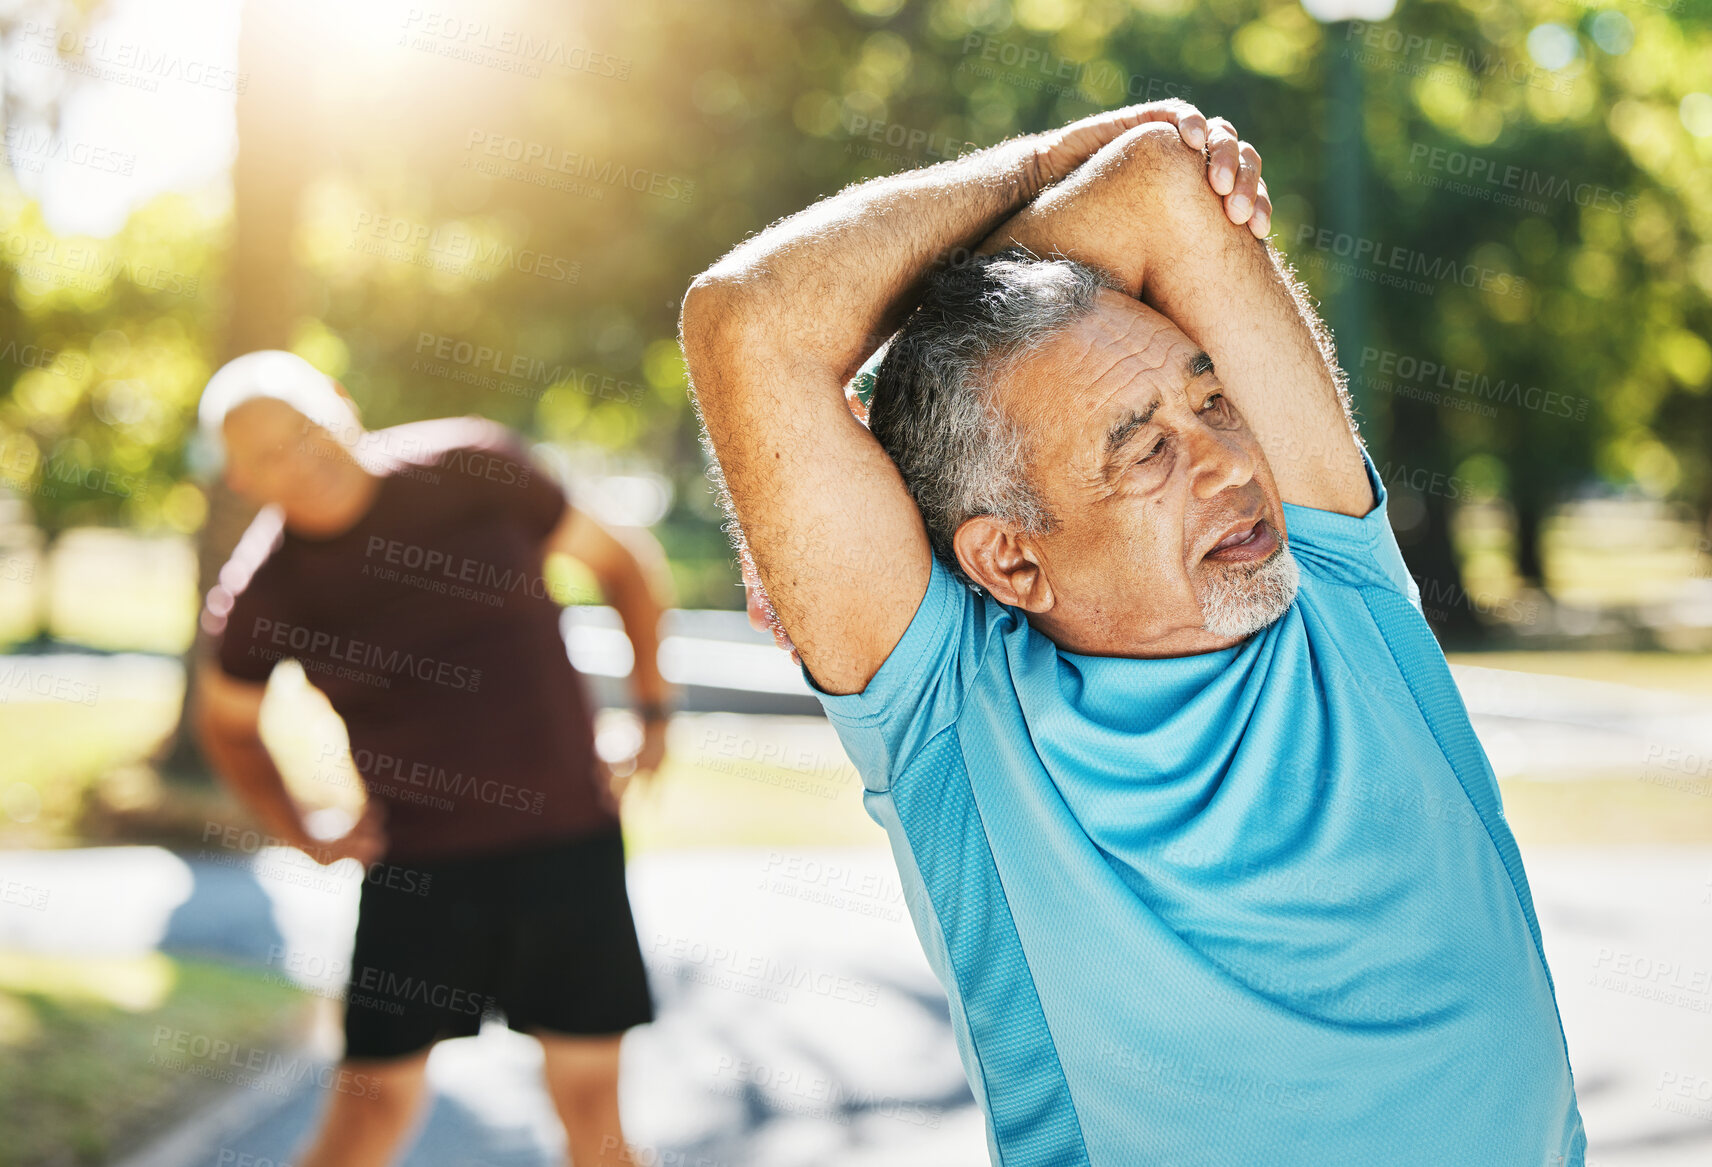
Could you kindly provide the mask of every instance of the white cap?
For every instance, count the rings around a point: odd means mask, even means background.
[[[359,420],[351,403],[336,390],[333,379],[296,354],[281,350],[260,350],[232,359],[215,373],[203,391],[198,411],[198,421],[206,458],[216,466],[224,460],[223,422],[235,407],[259,397],[281,401],[349,445],[362,433]]]

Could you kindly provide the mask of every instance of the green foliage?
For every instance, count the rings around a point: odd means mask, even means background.
[[[220,214],[182,194],[157,198],[131,216],[124,228],[110,239],[56,237],[42,222],[39,207],[24,197],[8,176],[0,179],[0,276],[11,294],[0,300],[0,375],[7,389],[0,397],[0,485],[27,498],[40,524],[53,531],[77,525],[121,522],[145,529],[193,531],[205,514],[202,494],[186,478],[185,444],[200,391],[210,373],[219,302]]]
[[[292,344],[348,384],[374,425],[473,410],[563,443],[637,455],[673,479],[676,504],[661,529],[694,602],[736,606],[735,575],[718,537],[675,338],[677,304],[689,279],[739,239],[855,180],[917,166],[1132,100],[1182,96],[1233,121],[1260,150],[1277,209],[1275,239],[1335,318],[1351,287],[1364,294],[1366,320],[1343,359],[1377,460],[1472,482],[1510,498],[1532,523],[1553,501],[1593,484],[1712,504],[1712,190],[1712,29],[1706,0],[1406,0],[1384,25],[1318,25],[1292,0],[713,0],[697,5],[638,0],[598,8],[574,31],[560,8],[540,1],[505,8],[509,27],[542,30],[619,66],[518,72],[449,57],[407,34],[376,69],[329,64],[306,85],[305,116],[321,119],[296,246],[313,291]],[[200,518],[200,496],[175,490],[191,403],[210,364],[223,230],[190,199],[166,198],[146,208],[102,251],[198,279],[196,295],[163,293],[128,267],[89,283],[40,277],[9,243],[7,333],[57,350],[50,364],[11,370],[0,412],[0,465],[28,488],[46,524],[115,521],[182,527]],[[14,194],[0,200],[5,238],[44,239],[35,210]],[[1359,77],[1361,142],[1341,140],[1336,94],[1348,73]],[[1365,199],[1350,204],[1335,186],[1355,149],[1363,160]],[[69,487],[50,468],[100,469]]]

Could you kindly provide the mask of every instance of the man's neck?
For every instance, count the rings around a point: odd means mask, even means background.
[[[1064,652],[1082,656],[1157,659],[1196,656],[1224,650],[1244,643],[1249,637],[1233,638],[1214,634],[1201,627],[1176,627],[1143,638],[1116,628],[1092,629],[1070,627],[1053,612],[1034,614],[1025,612],[1032,626]]]

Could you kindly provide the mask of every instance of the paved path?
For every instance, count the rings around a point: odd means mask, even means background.
[[[1658,846],[1639,848],[1533,848],[1524,854],[1553,976],[1590,1141],[1589,1167],[1704,1167],[1712,1162],[1712,848]]]
[[[1525,772],[1534,777],[1558,775],[1569,779],[1618,771],[1659,780],[1701,777],[1712,772],[1712,703],[1698,697],[1589,680],[1454,664],[1452,671],[1479,737],[1499,778]]]
[[[984,1137],[951,1042],[943,997],[926,966],[901,901],[890,857],[882,850],[787,852],[760,849],[648,854],[631,864],[632,895],[660,1009],[660,1021],[629,1038],[622,1103],[643,1164],[677,1167],[975,1167],[986,1163]],[[1526,854],[1592,1143],[1591,1167],[1702,1167],[1712,1160],[1712,847],[1643,849],[1535,848]],[[238,864],[192,862],[152,848],[0,855],[0,869],[46,896],[41,908],[0,904],[0,947],[115,954],[161,947],[327,973],[316,986],[332,994],[348,953],[355,902],[353,882],[267,851]],[[529,1040],[491,1028],[477,1038],[443,1044],[429,1063],[435,1103],[408,1167],[556,1165],[561,1139],[537,1082],[538,1052]],[[313,1084],[284,1088],[260,1073],[198,1136],[194,1152],[181,1146],[138,1167],[284,1167],[324,1099]],[[309,1059],[330,1057],[337,1035],[324,1033]]]

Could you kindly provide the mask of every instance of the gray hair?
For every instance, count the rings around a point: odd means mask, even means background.
[[[1018,247],[939,270],[930,277],[922,301],[892,340],[877,372],[868,427],[897,466],[923,518],[934,553],[958,579],[971,583],[956,557],[952,538],[967,519],[987,515],[1034,535],[1052,530],[1055,520],[1028,479],[1029,446],[1021,430],[996,407],[993,388],[1018,360],[1092,311],[1096,291],[1114,281],[1090,266],[1066,259],[1040,260]]]

